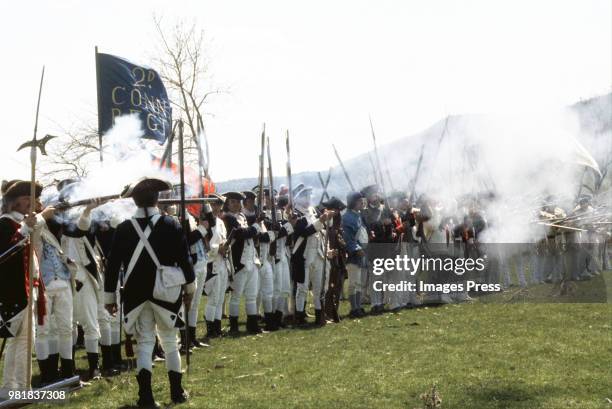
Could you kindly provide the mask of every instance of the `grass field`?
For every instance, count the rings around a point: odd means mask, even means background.
[[[612,390],[612,304],[500,304],[476,302],[467,304],[408,310],[355,320],[346,320],[320,329],[284,330],[269,334],[215,340],[210,348],[195,352],[189,374],[184,376],[184,384],[191,396],[190,401],[177,407],[194,408],[379,408],[425,408],[419,396],[436,384],[442,399],[442,408],[611,408]],[[137,386],[133,371],[117,377],[103,380],[75,393],[63,408],[115,408],[133,406],[137,397]],[[154,373],[154,395],[163,406],[170,403],[166,372],[163,363],[157,363]],[[606,279],[609,295],[612,272],[607,272]],[[542,285],[539,291],[552,291],[552,286]],[[78,358],[78,367],[86,368],[86,361]]]

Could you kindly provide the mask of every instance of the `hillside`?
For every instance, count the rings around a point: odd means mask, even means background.
[[[567,150],[572,149],[570,137],[578,140],[602,167],[612,160],[612,93],[579,102],[549,117],[535,117],[527,115],[453,115],[442,119],[417,134],[404,137],[379,147],[387,190],[398,189],[408,190],[414,177],[419,156],[423,149],[423,161],[416,188],[420,191],[429,190],[438,185],[453,185],[452,195],[495,188],[496,181],[516,172],[512,167],[521,162],[545,161],[557,156],[569,155]],[[375,182],[369,157],[371,151],[344,161],[354,185],[358,188]],[[334,166],[328,192],[343,198],[349,187],[339,166]],[[221,182],[217,184],[220,191],[251,189],[257,182],[255,177]],[[318,198],[320,194],[320,183],[316,171],[294,174],[294,184],[301,183],[315,187],[314,197]],[[274,181],[279,185],[287,181],[279,175]],[[528,145],[530,149],[521,149],[519,145]],[[514,156],[511,161],[507,155],[513,152]],[[328,169],[321,171],[325,178]],[[530,145],[536,139],[539,145]]]

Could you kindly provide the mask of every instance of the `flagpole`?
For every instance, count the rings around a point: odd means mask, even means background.
[[[102,125],[101,123],[102,119],[102,109],[100,87],[100,75],[98,53],[98,48],[99,47],[95,46],[95,57],[96,79],[97,106],[98,114],[98,134],[99,150],[99,154],[100,162],[103,162],[103,152],[102,135],[101,131]]]
[[[178,126],[178,146],[179,166],[180,184],[181,188],[180,195],[180,220],[184,234],[187,236],[189,231],[189,223],[186,212],[185,193],[184,154],[184,146],[183,123],[182,119],[179,119]],[[188,319],[188,313],[190,306],[186,303],[184,304],[185,332],[185,342],[187,373],[189,375],[190,367],[190,353],[191,341],[189,336]]]

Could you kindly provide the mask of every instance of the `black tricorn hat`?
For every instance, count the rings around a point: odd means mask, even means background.
[[[265,186],[263,190],[263,192],[264,196],[269,196],[270,188],[269,186]],[[253,193],[258,194],[259,192],[259,186],[256,186],[252,189]],[[276,189],[272,189],[272,193],[274,197],[275,196],[277,195],[277,191]]]
[[[60,181],[57,184],[57,190],[60,191],[64,189],[64,188],[68,186],[76,183],[80,181],[77,179],[72,178],[68,178]]]
[[[227,192],[222,195],[223,196],[227,199],[232,199],[241,201],[245,199],[247,197],[243,194],[244,193],[232,191],[234,192]]]
[[[207,195],[207,198],[217,199],[215,201],[215,203],[221,204],[225,203],[226,197],[222,195],[220,195],[216,193],[211,193]]]
[[[377,184],[373,184],[365,187],[360,191],[363,196],[366,197],[372,194],[379,193],[380,193],[380,189],[378,185]]]
[[[16,198],[22,196],[30,196],[31,182],[22,180],[12,180],[10,181],[3,181],[1,187],[2,197],[7,199],[10,198]],[[35,184],[35,197],[40,197],[43,188],[42,185],[37,182]]]
[[[286,206],[289,202],[289,197],[286,195],[282,195],[284,196],[279,196],[277,202],[277,206],[282,207]]]
[[[339,199],[334,196],[329,199],[329,200],[322,203],[322,206],[327,209],[332,209],[341,211],[345,209],[346,205]]]
[[[255,200],[255,199],[257,196],[255,192],[251,191],[243,191],[242,194],[244,197],[242,200],[249,198]]]
[[[359,200],[363,199],[364,197],[362,193],[357,191],[352,191],[354,192],[349,192],[347,195],[347,203],[350,208],[354,207],[356,202]]]
[[[151,191],[158,192],[170,190],[172,189],[172,184],[168,181],[156,178],[143,177],[132,183],[126,186],[121,194],[121,198],[127,198],[132,197],[140,192]]]

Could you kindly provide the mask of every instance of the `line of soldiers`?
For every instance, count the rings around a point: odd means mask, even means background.
[[[27,360],[24,319],[31,287],[35,296],[36,352],[43,385],[74,375],[75,324],[83,326],[88,363],[88,379],[99,378],[98,349],[102,352],[102,376],[113,376],[123,369],[120,345],[123,332],[137,344],[138,406],[157,407],[151,388],[152,358],[163,351],[173,403],[184,402],[189,398],[182,386],[180,353],[207,345],[215,338],[239,335],[240,304],[244,300],[247,334],[278,330],[289,325],[302,327],[340,321],[339,304],[346,292],[352,319],[365,316],[364,303],[370,302],[370,315],[433,304],[470,301],[467,290],[448,292],[383,291],[374,289],[374,281],[396,284],[416,281],[417,276],[401,270],[391,270],[379,276],[372,267],[373,260],[401,255],[430,258],[480,256],[485,250],[478,240],[489,224],[473,200],[444,208],[424,194],[416,200],[398,191],[384,200],[376,184],[348,194],[345,202],[334,197],[314,207],[311,188],[300,184],[292,191],[262,187],[264,202],[257,204],[259,186],[250,191],[208,195],[212,202],[189,217],[188,231],[184,231],[173,207],[158,207],[159,196],[173,188],[168,182],[154,178],[144,178],[125,188],[122,197],[132,199],[138,208],[132,218],[120,222],[111,216],[91,222],[91,211],[101,203],[94,201],[74,221],[52,207],[43,208],[37,199],[37,214],[30,214],[30,181],[12,181],[2,185],[3,206],[0,218],[0,255],[28,239],[11,257],[0,259],[0,270],[5,284],[0,289],[0,332],[7,340],[2,390],[24,388]],[[593,251],[571,256],[573,278],[584,278],[580,265],[597,275]],[[551,252],[536,251],[540,261],[530,277],[534,280],[556,279],[549,260]],[[206,338],[196,339],[199,306],[205,296]],[[34,245],[37,275],[31,286],[28,281],[28,245]],[[429,270],[424,279],[435,284],[449,281],[449,276]],[[508,269],[501,278],[490,268],[480,281],[501,280],[510,285]],[[68,196],[79,182],[66,180],[58,185],[60,194]],[[515,265],[521,286],[522,256],[505,259],[502,255],[496,258]],[[226,302],[229,306],[229,330],[224,333],[222,323]],[[310,301],[314,309],[314,323],[308,324],[307,307]],[[588,204],[582,203],[575,212],[588,211]],[[576,242],[581,239],[569,234],[567,241]],[[456,282],[465,281],[466,277],[453,276]],[[35,186],[38,199],[43,187]]]

